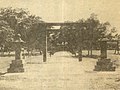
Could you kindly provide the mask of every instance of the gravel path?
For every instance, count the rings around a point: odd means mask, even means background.
[[[120,79],[119,68],[114,72],[97,72],[93,71],[94,67],[96,63],[97,59],[87,58],[83,58],[83,61],[79,63],[77,58],[73,58],[71,54],[67,52],[58,52],[56,53],[52,57],[48,57],[48,59],[46,63],[43,63],[42,60],[42,56],[31,57],[26,59],[25,62],[26,62],[24,66],[25,70],[25,72],[23,73],[9,73],[0,76],[0,90],[120,90]],[[0,62],[0,64],[3,63],[4,61],[4,64],[7,62],[8,63],[11,61],[9,59],[5,59],[3,62]],[[8,65],[9,64],[5,64],[4,66]],[[0,66],[1,69],[0,70],[2,70],[2,67]],[[11,58],[12,60],[12,57]]]

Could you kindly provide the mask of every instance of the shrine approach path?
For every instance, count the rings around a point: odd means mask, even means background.
[[[42,56],[35,56],[27,58],[26,58],[24,66],[25,70],[25,72],[23,73],[10,73],[0,76],[0,90],[114,90],[114,89],[108,86],[105,86],[104,82],[105,78],[112,77],[116,74],[114,72],[110,73],[106,73],[108,74],[107,77],[104,77],[105,74],[103,73],[99,73],[92,70],[94,69],[97,59],[87,58],[83,58],[83,59],[80,63],[77,58],[73,57],[71,53],[67,52],[58,52],[51,56],[51,58],[48,54],[48,58],[47,62],[42,62]],[[96,81],[99,80],[99,82]],[[106,81],[107,83],[107,80]]]

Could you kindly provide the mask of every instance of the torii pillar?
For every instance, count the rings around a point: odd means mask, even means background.
[[[43,62],[46,62],[47,60],[47,30],[45,28],[45,32],[44,35],[45,35],[43,39],[44,39],[43,46]]]
[[[82,49],[83,41],[82,37],[83,39],[82,34],[82,29],[80,29],[79,32],[79,36],[78,43],[79,41],[78,50],[78,60],[81,61],[82,61]]]

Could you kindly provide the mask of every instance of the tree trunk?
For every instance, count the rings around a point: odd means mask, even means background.
[[[82,45],[79,46],[78,56],[78,60],[81,61],[82,61]]]
[[[27,48],[28,56],[29,58],[30,56],[30,46],[28,44],[28,50]]]
[[[1,56],[4,56],[4,48],[2,48],[1,51]]]
[[[89,48],[88,50],[88,57],[90,55]]]
[[[90,57],[92,57],[92,40],[90,43]]]
[[[76,56],[76,51],[75,53],[75,58]]]

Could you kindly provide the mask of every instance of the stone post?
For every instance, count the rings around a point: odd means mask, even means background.
[[[15,41],[13,42],[15,45],[15,60],[12,60],[12,63],[10,64],[10,68],[7,69],[7,72],[10,73],[15,73],[24,72],[23,64],[21,58],[21,45],[23,42],[21,39],[19,34],[18,33],[15,37]]]
[[[101,41],[100,43],[101,51],[101,55],[100,56],[102,59],[107,58],[107,41]]]

